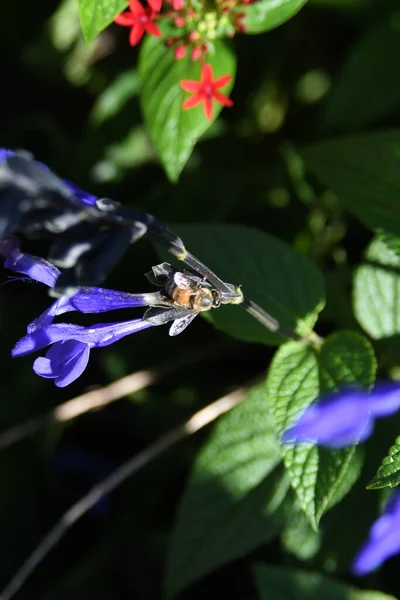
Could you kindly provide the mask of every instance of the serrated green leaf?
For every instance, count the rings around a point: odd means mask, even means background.
[[[187,248],[191,252],[217,273],[224,281],[238,285],[242,285],[245,296],[255,301],[283,325],[303,335],[309,334],[317,319],[318,314],[324,306],[324,288],[322,276],[316,267],[305,257],[296,253],[289,245],[276,238],[257,229],[235,225],[173,225],[172,227],[183,239]],[[239,306],[225,306],[206,314],[216,328],[242,340],[271,344],[280,344],[285,338],[266,329]]]
[[[306,4],[307,0],[260,0],[257,2],[244,6],[242,12],[246,14],[245,24],[246,26],[246,33],[253,34],[261,33],[272,29],[282,24],[291,18]]]
[[[388,60],[388,57],[400,55],[400,32],[394,18],[380,23],[369,31],[353,47],[350,54],[344,64],[338,80],[332,89],[332,93],[328,100],[323,118],[324,127],[329,129],[347,126],[357,128],[373,123],[400,108],[400,87],[398,83],[398,66],[394,60]]]
[[[371,386],[375,378],[376,362],[372,348],[367,339],[358,334],[347,332],[340,332],[327,338],[318,354],[310,348],[298,342],[290,342],[281,347],[272,361],[267,380],[267,387],[271,410],[276,422],[278,433],[282,434],[308,405],[326,391],[338,389],[345,384],[356,384],[363,387]],[[305,442],[304,444],[286,444],[282,446],[282,453],[287,471],[301,507],[315,529],[322,515],[345,495],[353,485],[359,474],[362,463],[362,456],[353,446],[340,450],[332,451]]]
[[[400,234],[400,129],[362,134],[319,143],[303,149],[302,153],[308,168],[324,184],[334,191],[346,208],[372,229],[381,228],[394,234]]]
[[[392,235],[382,230],[378,230],[377,235],[378,239],[382,240],[387,247],[399,257],[400,257],[400,237]]]
[[[166,585],[168,593],[171,597],[202,576],[223,564],[247,553],[276,535],[281,525],[281,516],[278,510],[288,490],[288,481],[279,465],[281,456],[268,406],[265,383],[254,388],[242,403],[222,418],[197,457],[179,511],[169,554]]]
[[[86,43],[90,42],[104,29],[111,24],[114,18],[125,9],[128,4],[127,0],[78,0],[79,14],[83,33]]]
[[[360,266],[355,273],[353,298],[354,312],[358,321],[365,331],[374,339],[388,338],[400,333],[400,259],[381,239],[374,239],[365,253],[365,263]]]
[[[269,600],[273,599],[280,600],[395,600],[395,598],[378,591],[360,590],[352,586],[312,572],[280,567],[273,567],[262,564],[257,564],[252,568],[260,600]]]
[[[376,474],[369,484],[367,489],[378,489],[387,487],[392,488],[400,484],[400,436],[395,440],[395,444],[390,449],[387,456],[383,460]]]
[[[192,61],[189,53],[182,59],[177,62],[171,49],[166,47],[164,41],[149,35],[141,46],[139,58],[139,72],[142,83],[141,98],[142,111],[150,135],[167,175],[172,182],[176,182],[198,139],[210,126],[222,109],[222,104],[213,102],[213,116],[211,120],[206,119],[201,105],[189,110],[182,110],[182,104],[189,95],[180,87],[180,81],[186,79],[200,81],[200,61]],[[227,45],[217,40],[207,55],[207,62],[212,65],[215,78],[227,74],[232,75],[232,81],[220,91],[228,97],[233,85],[236,71],[236,58]]]

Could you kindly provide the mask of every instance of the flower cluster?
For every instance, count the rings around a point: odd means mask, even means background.
[[[375,419],[392,415],[400,409],[400,384],[392,382],[384,382],[376,385],[371,393],[355,388],[344,389],[329,395],[307,408],[294,425],[283,434],[283,443],[315,443],[328,448],[337,449],[366,440],[372,433]],[[377,568],[386,560],[392,556],[400,553],[400,491],[393,493],[382,514],[372,525],[368,538],[357,554],[352,566],[353,575],[360,576],[366,574]]]
[[[182,80],[181,87],[195,96],[186,100],[183,105],[183,109],[190,109],[203,102],[204,113],[207,119],[212,119],[212,100],[227,106],[232,106],[233,102],[221,94],[218,90],[228,84],[232,79],[230,75],[226,74],[214,80],[212,66],[206,62],[206,56],[216,39],[233,37],[236,32],[246,33],[244,5],[248,4],[253,0],[217,0],[213,7],[202,0],[166,0],[163,7],[161,0],[148,0],[148,5],[144,6],[139,0],[130,0],[128,10],[117,16],[114,20],[117,24],[131,28],[129,39],[131,45],[135,47],[139,43],[145,33],[158,37],[163,37],[163,31],[156,22],[164,21],[168,34],[163,43],[173,51],[176,60],[182,59],[189,54],[191,61],[201,61],[201,81]]]

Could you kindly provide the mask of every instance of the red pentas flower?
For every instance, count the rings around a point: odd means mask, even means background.
[[[212,66],[206,63],[202,66],[200,82],[193,80],[183,80],[179,83],[185,91],[189,92],[193,95],[186,100],[181,107],[186,110],[190,109],[202,103],[205,116],[210,121],[213,113],[213,100],[225,106],[232,106],[233,102],[228,97],[221,94],[218,90],[229,84],[232,78],[231,75],[224,75],[214,80],[214,76]]]
[[[151,0],[149,8],[144,8],[138,0],[129,0],[129,11],[123,13],[114,18],[114,22],[120,25],[130,27],[132,28],[130,34],[129,40],[131,45],[134,46],[143,38],[144,31],[154,36],[161,37],[162,34],[158,26],[153,22],[156,14],[152,7],[159,6],[161,9],[161,0]]]

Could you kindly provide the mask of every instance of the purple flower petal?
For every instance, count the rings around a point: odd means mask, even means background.
[[[1,148],[0,149],[0,162],[1,162],[6,158],[15,154],[13,151],[7,149]]]
[[[22,253],[17,249],[14,248],[6,254],[6,259],[4,263],[5,267],[13,271],[27,275],[33,280],[40,282],[50,287],[54,287],[57,279],[59,277],[60,273],[59,269],[44,259],[30,254]],[[4,253],[3,248],[1,253]]]
[[[338,448],[358,442],[366,438],[371,433],[372,421],[371,412],[367,393],[354,389],[348,389],[341,392],[336,392],[307,408],[296,424],[285,432],[282,438],[284,442],[312,442],[332,448]]]
[[[70,299],[72,306],[77,310],[83,313],[99,313],[117,309],[146,306],[160,302],[160,297],[159,292],[140,294],[134,294],[95,287],[85,287],[79,289],[79,292]]]
[[[63,182],[72,193],[83,203],[89,205],[95,205],[97,198],[96,196],[88,193],[82,190],[69,180],[64,179]]]
[[[71,303],[71,298],[67,296],[62,296],[56,300],[53,304],[36,319],[29,324],[27,328],[27,333],[33,333],[36,329],[45,327],[53,323],[54,317],[67,312],[76,311],[75,307]]]
[[[71,340],[79,341],[87,344],[91,347],[100,347],[112,344],[123,337],[152,326],[152,324],[145,322],[140,319],[137,319],[120,323],[99,324],[88,328],[76,325],[64,323],[59,323],[40,328],[25,336],[17,342],[12,350],[12,356],[22,356],[41,349],[51,344],[62,341]]]
[[[400,386],[398,382],[387,381],[387,382],[377,383],[369,397],[371,411],[374,416],[384,417],[392,414],[396,412],[400,409]]]
[[[394,555],[400,553],[400,538],[399,534],[400,524],[400,492],[395,492],[386,507],[382,516],[377,519],[371,527],[368,539],[358,552],[352,566],[352,571],[354,575],[361,576],[372,571],[381,565],[385,560]]]
[[[333,393],[307,408],[296,424],[287,430],[281,438],[284,443],[312,442],[324,446],[332,448],[339,448],[349,445],[358,443],[368,438],[372,434],[375,418],[392,414],[400,408],[400,385],[392,382],[378,383],[371,393],[355,388],[349,388]]]
[[[47,353],[45,357],[40,357],[34,362],[33,369],[39,375],[46,378],[54,378],[57,387],[64,387],[68,385],[78,378],[85,369],[88,363],[90,352],[90,348],[87,344],[74,340],[68,340],[55,343]]]

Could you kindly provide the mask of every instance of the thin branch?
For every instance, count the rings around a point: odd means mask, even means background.
[[[238,404],[244,397],[251,385],[238,389],[214,402],[196,413],[187,421],[171,430],[145,449],[124,463],[109,476],[100,483],[96,485],[84,496],[67,510],[26,560],[5,588],[0,596],[0,600],[9,600],[16,594],[33,572],[48,554],[64,536],[68,529],[72,526],[101,499],[158,456],[178,442],[198,431]]]
[[[71,420],[89,411],[102,408],[113,402],[133,393],[151,386],[167,375],[187,365],[212,356],[221,349],[221,345],[215,343],[192,349],[166,362],[162,365],[151,369],[139,371],[124,377],[106,386],[80,395],[64,403],[47,413],[31,419],[8,429],[0,434],[0,451],[28,436],[36,433],[48,424],[54,421],[63,422]]]

